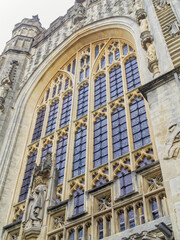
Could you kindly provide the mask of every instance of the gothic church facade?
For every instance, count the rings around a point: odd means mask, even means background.
[[[34,16],[30,19],[25,18],[13,28],[12,36],[0,57],[0,229],[1,240],[19,239],[56,240],[97,240],[135,239],[139,240],[158,239],[180,239],[180,106],[180,0],[76,0],[65,16],[61,16],[51,23],[47,30],[42,27],[38,16]]]

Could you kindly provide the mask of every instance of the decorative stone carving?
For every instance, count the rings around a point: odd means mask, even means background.
[[[143,8],[143,5],[142,0],[133,0],[133,4],[135,11],[136,11]]]
[[[55,229],[60,228],[64,225],[65,217],[64,215],[60,215],[62,216],[55,217],[54,220],[54,227]]]
[[[11,240],[17,240],[18,238],[18,233],[15,233],[17,234],[13,234],[11,237]]]
[[[147,52],[148,67],[150,71],[151,72],[152,72],[154,77],[158,75],[160,72],[159,73],[158,61],[157,59],[155,46],[153,42],[153,38],[149,30],[147,18],[147,15],[144,9],[143,8],[139,8],[136,12],[136,14],[137,20],[140,26],[141,36],[140,34],[141,40],[141,42],[143,47]]]
[[[147,47],[147,55],[148,63],[148,67],[150,71],[151,72],[152,72],[154,77],[158,76],[160,72],[159,70],[157,57],[156,55],[156,51],[154,43],[149,44],[148,42]]]
[[[27,200],[26,206],[23,218],[24,233],[27,239],[33,237],[38,237],[39,234],[41,230],[42,223],[44,212],[46,198],[47,194],[48,184],[49,181],[52,164],[52,154],[48,153],[46,158],[40,165],[35,167],[34,172],[32,177],[31,190],[29,197]]]
[[[169,0],[155,0],[155,6],[158,10],[162,10],[166,9],[169,5]]]
[[[107,196],[103,197],[102,198],[98,200],[98,211],[102,211],[107,209],[111,207],[111,196],[109,193]]]
[[[163,180],[162,175],[157,175],[159,176],[155,176],[154,178],[149,178],[148,181],[149,189],[148,187],[148,192],[155,190],[159,188],[163,187]]]
[[[12,83],[9,78],[5,78],[2,80],[2,84],[0,86],[0,112],[3,112],[4,110],[4,106],[5,100],[9,91],[10,87],[11,89]]]
[[[76,0],[75,7],[73,15],[73,24],[76,24],[85,18],[86,18],[85,12],[85,8],[82,3],[84,1],[80,0]]]
[[[180,23],[176,21],[172,22],[174,23],[169,23],[167,26],[167,30],[172,37],[176,37],[176,36],[180,35]]]
[[[173,159],[178,159],[176,158],[180,157],[180,122],[176,121],[172,121],[168,130],[167,139],[165,145],[165,151],[164,160]]]

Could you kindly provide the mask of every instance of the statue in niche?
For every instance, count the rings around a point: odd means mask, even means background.
[[[141,19],[140,22],[140,31],[141,33],[149,30],[148,25],[147,18],[143,19]]]
[[[23,217],[23,221],[24,229],[25,233],[31,230],[35,227],[40,231],[42,223],[44,212],[46,197],[47,196],[48,184],[50,178],[50,174],[52,165],[52,153],[47,153],[46,160],[42,161],[40,165],[35,167],[34,172],[32,177],[31,190],[29,197],[27,201],[25,211]]]
[[[154,43],[147,43],[147,55],[148,63],[153,62],[151,61],[157,60],[156,51]]]
[[[169,6],[169,0],[156,0],[155,3],[156,8],[159,10],[163,10]]]
[[[177,121],[173,121],[170,125],[169,129],[168,130],[167,139],[165,145],[165,151],[164,160],[173,159],[171,158],[176,159],[178,157],[180,157],[180,122],[177,123]]]
[[[83,3],[85,1],[81,0],[76,0],[75,3],[75,5],[72,20],[73,18],[73,24],[75,24],[79,22],[85,18],[86,17],[85,14],[85,6],[84,8]]]
[[[4,106],[5,100],[7,96],[8,92],[11,87],[12,83],[9,78],[6,78],[2,80],[2,84],[0,86],[0,111],[3,112],[4,110]]]
[[[44,208],[45,201],[46,197],[47,189],[46,185],[38,185],[30,195],[28,201],[28,205],[29,205],[27,214],[26,227],[31,226],[38,226],[40,225],[43,218]]]

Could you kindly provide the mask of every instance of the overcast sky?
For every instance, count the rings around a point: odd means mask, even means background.
[[[4,48],[6,43],[11,37],[12,31],[14,27],[15,24],[20,22],[23,18],[31,18],[33,14],[34,15],[38,14],[43,27],[48,28],[51,22],[55,20],[57,17],[65,15],[66,12],[68,8],[69,8],[73,5],[75,0],[20,0],[0,0],[0,54],[1,54]]]

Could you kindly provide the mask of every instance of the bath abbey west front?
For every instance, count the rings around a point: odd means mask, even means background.
[[[30,19],[26,18],[15,25],[12,35],[0,57],[0,211],[0,232],[2,240],[97,240],[101,239],[114,240],[174,240],[180,240],[180,98],[180,0],[76,0],[65,16],[61,16],[51,23],[48,29],[42,28],[38,15]]]

